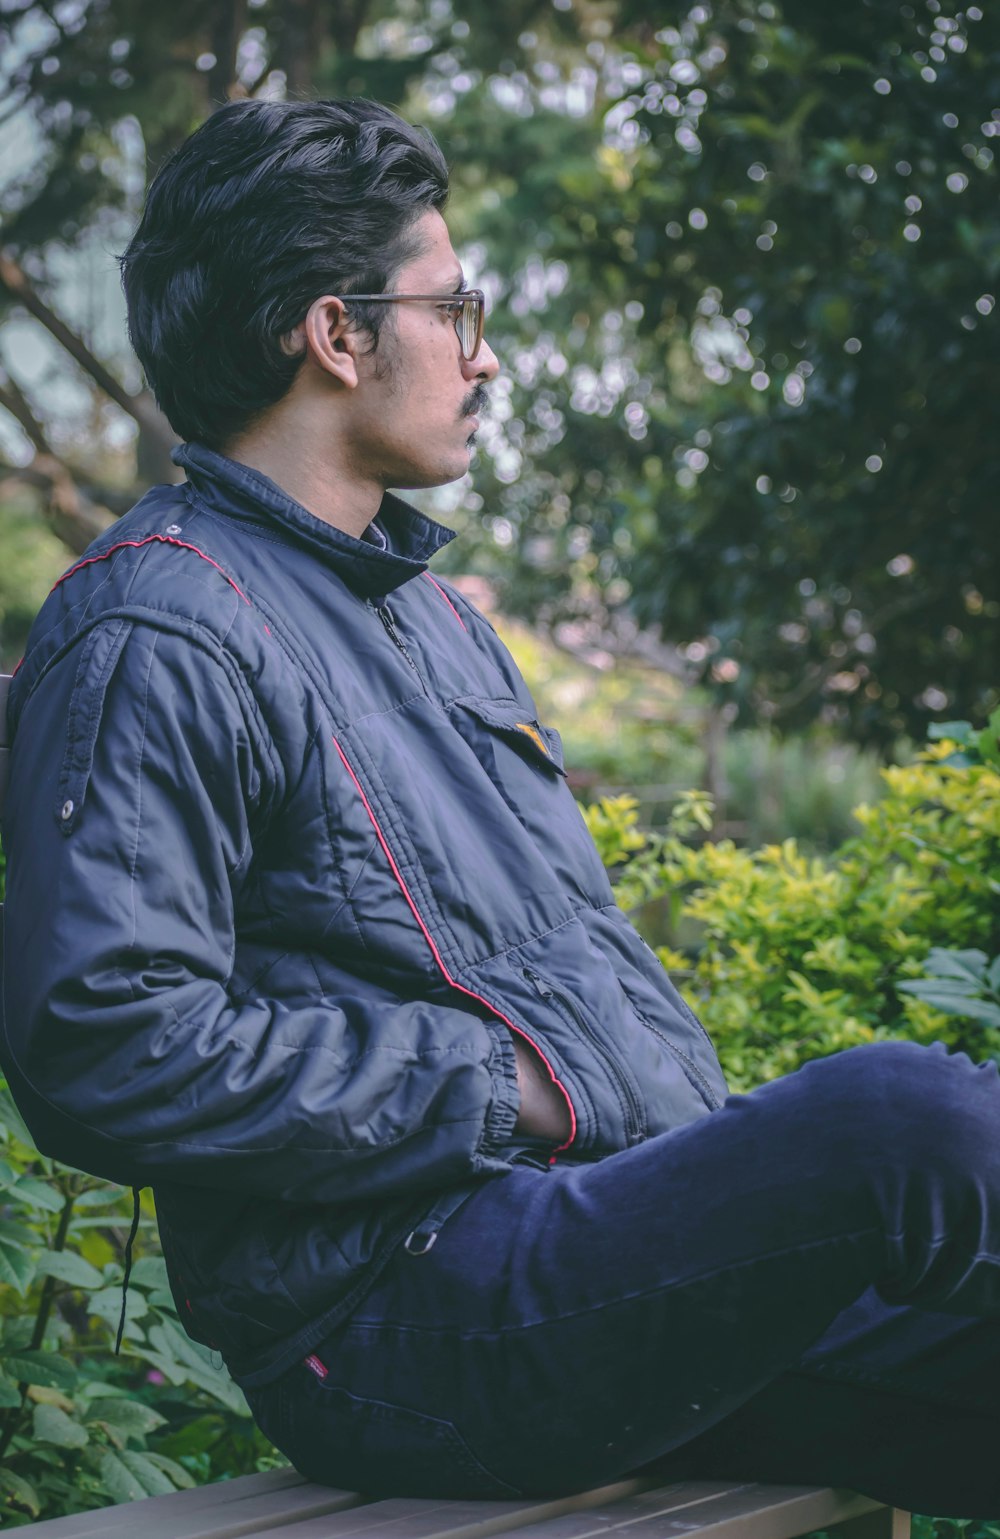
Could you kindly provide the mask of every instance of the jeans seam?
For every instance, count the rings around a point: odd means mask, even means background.
[[[452,1328],[390,1321],[385,1319],[368,1321],[355,1317],[348,1323],[347,1337],[364,1332],[388,1330],[406,1333],[482,1339],[502,1337],[596,1314],[624,1305],[659,1296],[666,1296],[689,1287],[708,1282],[746,1267],[827,1246],[854,1241],[879,1232],[877,1227],[841,1233],[734,1260],[714,1269],[663,1284],[626,1293],[564,1313],[552,1313],[538,1319],[495,1328],[482,1328],[464,1325]]]

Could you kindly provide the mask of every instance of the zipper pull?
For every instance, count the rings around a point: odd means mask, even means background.
[[[553,992],[533,970],[525,966],[522,970],[522,975],[532,986],[542,999],[549,1000],[554,997]]]
[[[392,614],[384,599],[375,605],[376,612],[383,626],[390,638],[400,650],[404,650],[402,640],[396,628]]]

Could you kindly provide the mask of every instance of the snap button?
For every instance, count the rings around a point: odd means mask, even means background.
[[[64,803],[61,810],[61,817],[64,821],[69,819],[72,815],[74,811],[75,805],[72,799],[67,799]]]
[[[172,524],[167,527],[166,532],[169,535],[179,535],[182,531],[181,525],[176,524]]]

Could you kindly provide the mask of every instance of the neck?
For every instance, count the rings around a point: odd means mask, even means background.
[[[344,457],[318,450],[319,439],[286,422],[264,425],[234,438],[226,445],[225,452],[230,458],[265,475],[316,517],[355,538],[359,538],[378,512],[384,493],[382,483],[344,468]]]

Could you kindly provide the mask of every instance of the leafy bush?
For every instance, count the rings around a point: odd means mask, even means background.
[[[667,900],[675,945],[658,948],[662,959],[679,980],[707,1024],[733,1088],[745,1088],[793,1070],[807,1060],[864,1042],[890,1037],[945,1041],[981,1059],[993,1053],[992,1016],[973,1006],[958,1014],[956,992],[949,989],[953,1009],[942,1009],[941,989],[911,988],[932,955],[947,949],[982,953],[984,971],[1000,949],[1000,717],[997,712],[987,732],[936,742],[911,765],[884,770],[885,794],[879,804],[855,809],[861,830],[827,860],[804,855],[793,839],[754,851],[738,849],[730,840],[691,846],[692,804],[688,797],[665,837],[639,834],[634,799],[606,799],[585,813],[607,864],[618,870],[617,898],[643,924],[643,904]]]
[[[128,1196],[119,1188],[60,1165],[37,1153],[6,1089],[0,1089],[0,1499],[2,1527],[163,1493],[204,1480],[280,1462],[250,1421],[244,1396],[212,1354],[189,1340],[178,1323],[168,1289],[164,1263],[158,1254],[142,1254],[131,1269],[122,1356],[112,1354],[122,1301],[121,1245],[130,1219]],[[144,1207],[139,1230],[155,1235],[155,1217]]]

